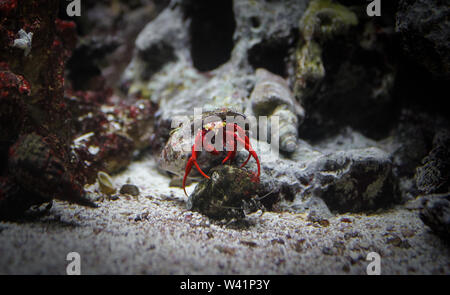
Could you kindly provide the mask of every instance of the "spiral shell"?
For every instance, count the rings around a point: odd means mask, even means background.
[[[300,105],[295,99],[285,79],[261,68],[256,70],[257,81],[253,91],[250,97],[252,111],[257,116],[278,116],[279,120],[280,150],[287,152],[291,152],[295,151],[298,137],[298,127],[305,117],[304,109]]]

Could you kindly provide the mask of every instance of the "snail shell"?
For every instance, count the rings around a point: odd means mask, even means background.
[[[252,111],[257,116],[278,116],[279,120],[280,150],[287,152],[292,152],[296,149],[296,145],[298,137],[298,126],[303,120],[305,116],[304,110],[301,106],[295,99],[293,94],[289,88],[286,80],[281,77],[261,68],[256,70],[257,82],[250,97]]]

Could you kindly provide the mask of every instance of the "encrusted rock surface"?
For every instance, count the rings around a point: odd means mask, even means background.
[[[450,241],[450,197],[449,192],[445,194],[430,195],[423,197],[423,208],[420,212],[420,217],[425,224],[427,225],[435,232],[448,242]]]
[[[421,161],[424,165],[417,168],[415,177],[417,186],[420,191],[426,194],[433,193],[444,193],[450,191],[450,135],[449,130],[442,130],[436,133],[433,140],[433,147],[427,156]]]
[[[399,7],[396,17],[396,31],[400,33],[402,38],[402,45],[409,56],[417,63],[421,65],[437,77],[448,79],[450,78],[450,23],[449,19],[450,13],[450,7],[446,1],[433,1],[421,0],[417,1],[407,0],[400,0]]]

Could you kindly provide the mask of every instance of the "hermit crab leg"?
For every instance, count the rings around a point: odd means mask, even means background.
[[[244,139],[247,144],[248,142],[250,149],[251,147],[250,141],[249,139],[245,132],[239,125],[235,124],[234,125],[234,126],[236,130],[242,139]],[[246,160],[241,166],[241,168],[245,166],[247,164],[251,157],[251,153],[250,152]]]
[[[220,152],[216,150],[214,146],[210,144],[209,144],[205,146],[205,150],[216,156],[220,154]]]
[[[188,174],[189,174],[192,167],[194,161],[192,156],[191,156],[188,161],[187,165],[186,166],[185,173],[183,179],[182,187],[184,191],[186,196],[187,196],[187,193],[185,189],[185,185]]]
[[[253,149],[249,144],[249,143],[240,138],[237,134],[227,131],[226,130],[226,134],[233,136],[235,139],[243,144],[244,144],[245,148],[255,159],[257,163],[258,170],[257,177],[261,176],[260,175],[260,163],[256,153]]]
[[[245,131],[237,124],[235,123],[233,124],[235,129],[239,135],[242,139],[246,139],[247,142],[248,138],[248,136],[247,138]]]
[[[208,179],[211,178],[203,172],[199,166],[197,162],[197,155],[198,151],[195,150],[197,145],[200,143],[201,145],[201,140],[203,136],[203,130],[199,130],[194,141],[194,143],[192,147],[192,154],[188,161],[186,165],[185,172],[182,185],[184,191],[187,197],[186,189],[185,191],[185,185],[187,177],[189,174],[193,165],[194,165],[201,174]]]
[[[234,158],[236,154],[237,145],[236,144],[234,140],[234,150],[228,152],[227,155],[222,162],[222,164],[225,164],[229,159],[230,163]]]
[[[247,164],[251,157],[251,153],[250,152],[245,162],[240,166],[241,168],[245,166]]]
[[[193,163],[197,169],[200,173],[202,175],[206,178],[209,179],[210,177],[204,173],[197,163],[197,153],[200,151],[196,151],[196,147],[200,144],[202,143],[203,134],[204,136],[203,130],[199,130],[199,131],[196,136],[194,143],[194,144],[192,147],[192,155]]]
[[[240,126],[235,123],[234,122],[233,126],[235,130],[239,135],[241,139],[245,140],[246,143],[248,143],[250,148],[251,148],[251,145],[248,137],[247,137],[245,132]],[[227,155],[227,157],[223,160],[222,164],[224,164],[229,158],[230,162],[235,157],[237,148],[236,141],[234,141],[234,151],[230,151]],[[251,153],[249,153],[248,157],[245,162],[241,165],[241,168],[245,166],[250,159],[251,155]]]

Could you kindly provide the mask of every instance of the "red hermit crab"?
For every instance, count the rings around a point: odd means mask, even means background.
[[[260,163],[256,153],[251,146],[250,141],[244,130],[237,123],[229,123],[219,120],[221,121],[216,121],[205,124],[196,134],[192,148],[192,154],[186,165],[182,186],[185,193],[187,195],[185,188],[186,179],[190,172],[193,165],[194,165],[201,175],[210,180],[210,177],[204,173],[197,163],[197,159],[198,155],[202,149],[201,150],[202,145],[206,151],[214,155],[218,155],[221,153],[215,148],[217,142],[228,151],[226,156],[221,163],[224,164],[228,161],[232,161],[236,155],[238,144],[242,145],[249,153],[248,157],[241,167],[245,166],[252,156],[256,160],[258,171],[254,178],[251,180],[258,182],[260,175]],[[204,144],[205,138],[209,137],[213,139],[215,144],[208,143]]]

